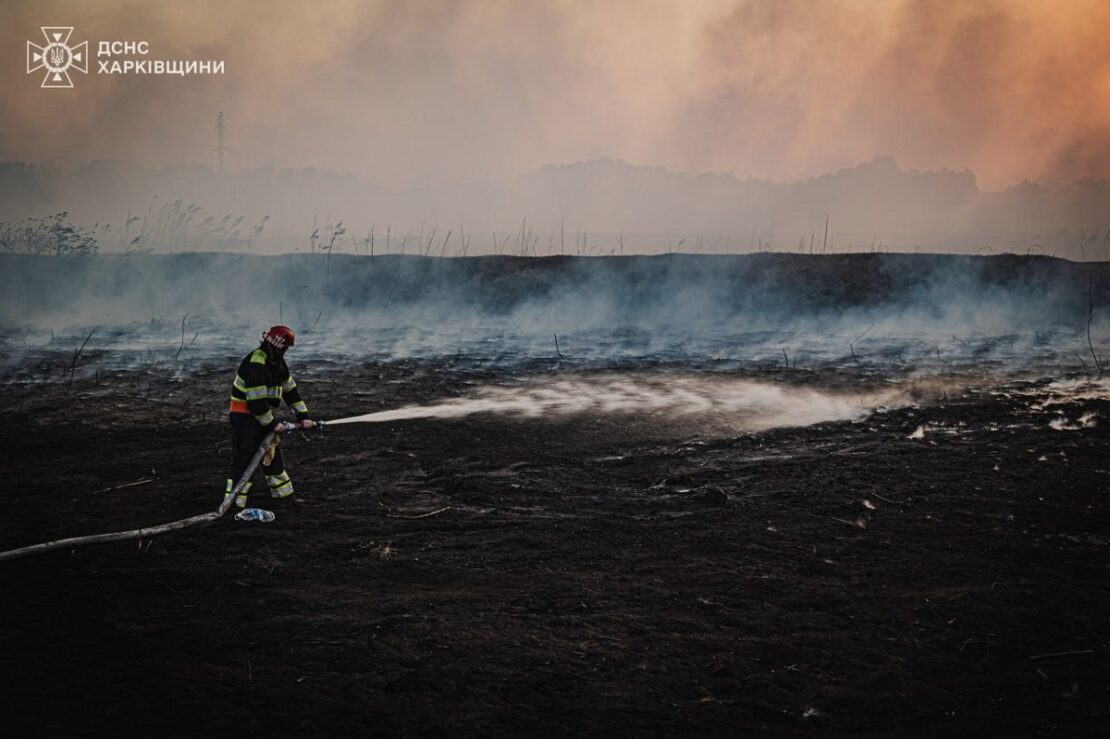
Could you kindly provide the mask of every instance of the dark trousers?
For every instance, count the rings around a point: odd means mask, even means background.
[[[229,413],[231,430],[231,442],[232,458],[228,472],[228,478],[233,481],[232,485],[237,484],[257,451],[266,433],[266,429],[257,422],[252,415],[242,413]],[[278,446],[269,465],[262,464],[264,474],[270,476],[282,474],[285,469],[282,451]]]

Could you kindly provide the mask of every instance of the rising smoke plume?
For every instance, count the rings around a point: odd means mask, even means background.
[[[21,1],[7,7],[1,32],[0,87],[4,101],[0,159],[69,163],[112,158],[151,167],[211,160],[214,111],[223,109],[232,126],[235,168],[262,166],[345,170],[383,187],[424,182],[467,190],[554,163],[612,157],[686,172],[724,171],[782,182],[812,177],[887,154],[913,170],[970,169],[992,191],[1032,178],[1053,186],[1110,172],[1110,104],[1104,93],[1110,62],[1101,33],[1110,23],[1110,8],[1104,2],[855,0],[698,0],[672,3],[440,2],[389,0],[311,4],[255,0],[230,4],[209,0],[184,4],[108,0],[97,4]],[[40,26],[63,22],[92,39],[145,39],[164,57],[225,58],[228,74],[218,79],[122,79],[91,75],[64,96],[44,94],[23,71],[19,52]]]

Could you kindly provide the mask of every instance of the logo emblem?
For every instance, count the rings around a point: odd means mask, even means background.
[[[88,74],[88,54],[87,41],[71,47],[68,42],[74,27],[40,27],[47,42],[46,46],[39,46],[30,41],[27,42],[27,73],[30,74],[45,68],[45,74],[41,87],[46,88],[73,88],[73,83],[68,70],[72,69]]]

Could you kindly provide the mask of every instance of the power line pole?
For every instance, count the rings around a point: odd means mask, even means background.
[[[216,129],[217,137],[217,146],[213,149],[218,155],[218,170],[221,175],[224,171],[224,153],[231,150],[225,146],[224,139],[226,128],[223,121],[223,112],[219,111],[217,117]]]

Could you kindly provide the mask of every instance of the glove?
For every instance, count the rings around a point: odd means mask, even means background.
[[[301,429],[311,429],[317,426],[316,422],[306,417],[300,420],[296,424],[296,426]]]
[[[274,427],[274,431],[279,434],[294,430],[296,428],[294,424],[287,421],[283,421],[277,423]]]

